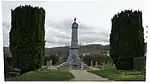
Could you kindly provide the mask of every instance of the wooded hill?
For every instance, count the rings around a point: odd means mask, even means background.
[[[107,45],[95,44],[92,44],[88,45],[84,45],[80,46],[79,50],[80,54],[83,53],[92,53],[90,52],[94,53],[101,52],[99,51],[105,50],[109,50],[109,46]],[[45,55],[46,55],[49,56],[47,55],[58,54],[60,56],[68,56],[69,52],[69,47],[67,46],[63,46],[65,47],[57,47],[49,48],[45,48]],[[9,47],[4,47],[4,51],[5,53],[9,53],[10,51],[9,52]]]

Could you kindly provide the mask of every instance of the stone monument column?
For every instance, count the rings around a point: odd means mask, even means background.
[[[52,60],[50,60],[50,68],[52,65]]]
[[[79,52],[78,39],[78,24],[76,22],[76,18],[74,18],[74,23],[72,25],[72,33],[71,42],[71,46],[69,48],[69,56],[67,61],[69,65],[71,68],[72,69],[80,69],[81,67],[81,61],[79,57]]]
[[[95,65],[95,67],[98,67],[98,62],[96,60]]]
[[[71,27],[72,29],[71,36],[72,34],[71,39],[71,45],[69,47],[69,55],[67,61],[61,64],[59,68],[67,69],[80,70],[90,70],[91,68],[87,65],[82,62],[81,61],[80,56],[79,58],[79,53],[78,38],[78,25],[76,21],[76,18],[74,18],[74,21]]]
[[[47,60],[47,67],[49,70],[49,62]]]
[[[91,66],[92,68],[93,66],[93,61],[90,62]]]

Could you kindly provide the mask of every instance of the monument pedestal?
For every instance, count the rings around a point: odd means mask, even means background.
[[[67,62],[70,66],[72,69],[77,69],[75,68],[80,69],[81,67],[81,61],[79,57],[79,53],[78,49],[80,48],[76,47],[70,47],[69,52],[69,54]]]

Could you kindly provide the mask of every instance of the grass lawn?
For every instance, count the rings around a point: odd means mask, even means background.
[[[128,75],[124,73],[115,73],[117,72],[117,68],[116,70],[115,66],[110,66],[106,65],[104,70],[103,71],[101,70],[93,70],[87,71],[93,73],[102,77],[107,78],[110,80],[126,81],[144,81],[145,79],[145,78],[144,74],[142,74],[134,75],[136,74],[132,75]]]
[[[16,78],[11,78],[10,81],[66,81],[74,78],[74,76],[67,70],[54,70],[47,72],[43,72],[31,71],[24,74],[20,76],[14,77]]]

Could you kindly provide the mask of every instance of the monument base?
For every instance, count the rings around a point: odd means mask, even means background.
[[[80,66],[69,66],[71,65],[67,62],[65,62],[61,64],[57,67],[60,69],[66,69],[79,70],[92,70],[92,68],[91,68],[87,65],[82,62],[81,61]],[[82,64],[84,65],[81,65]]]

